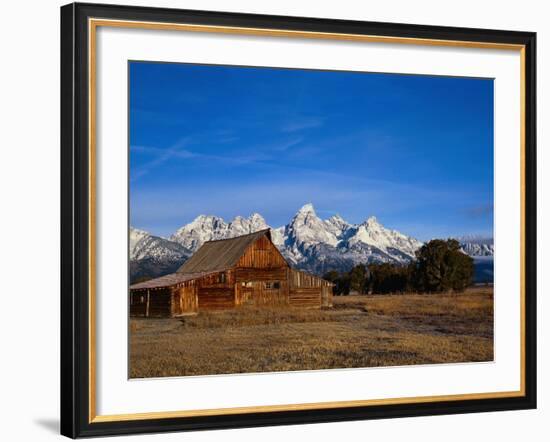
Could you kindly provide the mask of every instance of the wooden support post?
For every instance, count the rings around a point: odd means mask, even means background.
[[[148,317],[149,317],[150,298],[150,291],[151,290],[147,289],[146,305],[146,309],[145,316]]]
[[[172,317],[174,316],[175,312],[175,294],[176,290],[174,287],[170,287],[172,288],[169,288],[169,316]]]

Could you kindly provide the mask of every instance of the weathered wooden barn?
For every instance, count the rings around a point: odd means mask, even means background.
[[[194,313],[201,310],[226,309],[247,305],[259,306],[266,305],[284,305],[315,308],[332,306],[333,284],[319,277],[291,268],[272,241],[270,230],[266,229],[258,232],[229,239],[205,242],[200,249],[174,273],[130,286],[130,315],[135,316],[158,317],[171,317]]]

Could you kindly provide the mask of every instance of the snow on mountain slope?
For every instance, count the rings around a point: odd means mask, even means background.
[[[180,244],[167,239],[152,235],[144,231],[130,227],[129,236],[130,279],[132,284],[140,278],[151,278],[174,272],[192,253],[191,251]]]
[[[298,248],[315,244],[326,244],[335,247],[339,242],[337,229],[331,229],[330,225],[318,218],[312,204],[306,204],[299,210],[285,229],[286,244],[290,241]]]
[[[151,258],[159,261],[166,260],[177,260],[190,256],[190,250],[175,242],[156,236],[150,234],[144,231],[130,227],[130,235],[129,254],[130,260],[134,261],[147,258]]]
[[[190,223],[178,229],[170,238],[170,240],[180,244],[190,250],[195,251],[206,241],[231,238],[269,228],[265,220],[261,215],[254,213],[250,217],[246,218],[238,216],[228,223],[225,222],[222,217],[200,215]]]
[[[278,228],[272,228],[271,231],[272,240],[275,245],[280,249],[284,248],[284,240],[285,226],[282,226]]]
[[[264,218],[258,213],[255,213],[250,216],[251,217],[245,218],[238,216],[232,220],[229,224],[227,228],[229,237],[233,237],[251,233],[261,230],[269,228]]]
[[[195,251],[205,242],[211,240],[222,239],[226,237],[228,226],[223,219],[215,216],[200,215],[190,223],[177,230],[169,239],[182,245],[190,250]]]
[[[142,239],[151,235],[143,230],[136,229],[130,226],[129,233],[129,254],[130,260],[137,259],[137,246]]]
[[[398,261],[403,261],[407,259],[401,255],[403,254],[410,258],[415,257],[415,251],[422,246],[421,242],[413,238],[396,231],[388,229],[383,226],[377,221],[376,217],[372,216],[365,222],[355,228],[355,233],[349,238],[348,243],[350,248],[359,243],[366,244],[379,249],[393,257]]]
[[[338,215],[333,215],[328,219],[324,221],[328,231],[330,232],[340,239],[343,239],[346,234],[350,228],[352,226]]]
[[[492,238],[481,237],[475,236],[464,236],[466,237],[457,238],[461,245],[462,250],[467,254],[473,257],[483,257],[494,256],[494,243]]]

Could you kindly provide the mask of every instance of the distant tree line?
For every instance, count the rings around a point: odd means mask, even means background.
[[[416,253],[416,258],[407,265],[385,263],[377,264],[360,264],[355,266],[348,272],[329,271],[322,277],[335,284],[334,295],[346,295],[352,293],[366,294],[371,293],[393,293],[412,292],[433,293],[451,291],[462,291],[472,284],[474,272],[473,259],[461,251],[459,242],[452,239],[444,240],[436,239],[424,244]]]

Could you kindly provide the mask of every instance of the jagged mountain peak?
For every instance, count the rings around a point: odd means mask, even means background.
[[[342,233],[346,230],[352,225],[347,222],[347,221],[343,219],[340,215],[336,214],[325,220],[325,223],[332,229],[335,234]]]
[[[468,236],[464,237],[456,238],[460,243],[461,248],[463,252],[473,257],[492,257],[494,254],[494,243],[493,238],[478,236]]]
[[[191,222],[179,228],[170,238],[172,240],[195,252],[204,242],[214,240],[224,239],[255,232],[269,227],[263,217],[258,213],[253,213],[248,218],[238,215],[231,222],[226,222],[223,218],[211,215],[200,215]]]
[[[348,244],[352,247],[357,247],[363,244],[380,250],[389,255],[390,259],[394,259],[398,262],[403,262],[413,258],[416,250],[422,246],[422,243],[414,238],[405,235],[397,231],[389,229],[380,224],[376,217],[372,216],[355,228],[354,234],[349,237]]]
[[[377,216],[370,216],[363,224],[370,227],[378,226],[382,226],[381,225],[376,217]]]
[[[327,221],[346,223],[347,225],[347,222],[338,214],[336,214],[329,217]]]
[[[308,203],[299,210],[288,225],[285,230],[287,238],[285,242],[288,244],[293,243],[293,248],[296,254],[300,249],[302,251],[310,245],[322,243],[332,246],[336,246],[339,241],[333,230],[329,228],[326,222],[321,220],[317,215],[312,204]]]
[[[240,216],[235,217],[227,226],[226,231],[224,234],[227,237],[232,237],[255,232],[255,231],[262,230],[269,227],[264,219],[259,213],[254,213],[247,218]]]
[[[137,233],[149,233],[141,229],[134,227],[130,225],[129,228],[129,230],[132,234],[132,232]]]
[[[316,213],[314,207],[312,203],[307,203],[301,207],[297,213],[298,214],[311,214],[316,216]]]
[[[492,236],[490,236],[479,234],[469,234],[471,235],[466,235],[457,237],[456,239],[460,242],[462,243],[481,244],[491,245],[494,241]]]
[[[289,225],[297,225],[301,224],[305,225],[309,225],[313,227],[318,226],[322,221],[317,215],[315,211],[314,207],[310,202],[302,207],[296,213],[292,219]]]
[[[132,226],[130,226],[129,231],[129,251],[130,259],[133,259],[136,255],[135,251],[136,249],[136,245],[144,238],[151,235],[149,233],[143,230],[135,228]]]
[[[143,230],[132,227],[130,227],[129,236],[129,252],[130,260],[137,260],[147,258],[161,261],[166,259],[175,260],[179,260],[189,255],[191,251],[179,244],[162,237],[153,235]]]
[[[187,225],[198,225],[200,226],[206,224],[218,225],[225,224],[225,222],[223,218],[212,215],[199,215],[189,224]]]
[[[249,230],[251,231],[248,233],[253,233],[254,231],[261,230],[265,229],[269,227],[266,221],[263,216],[258,213],[253,213],[247,219],[250,226]]]
[[[256,212],[255,212],[251,214],[248,219],[252,221],[257,220],[265,223],[265,221],[264,217],[260,214]]]

